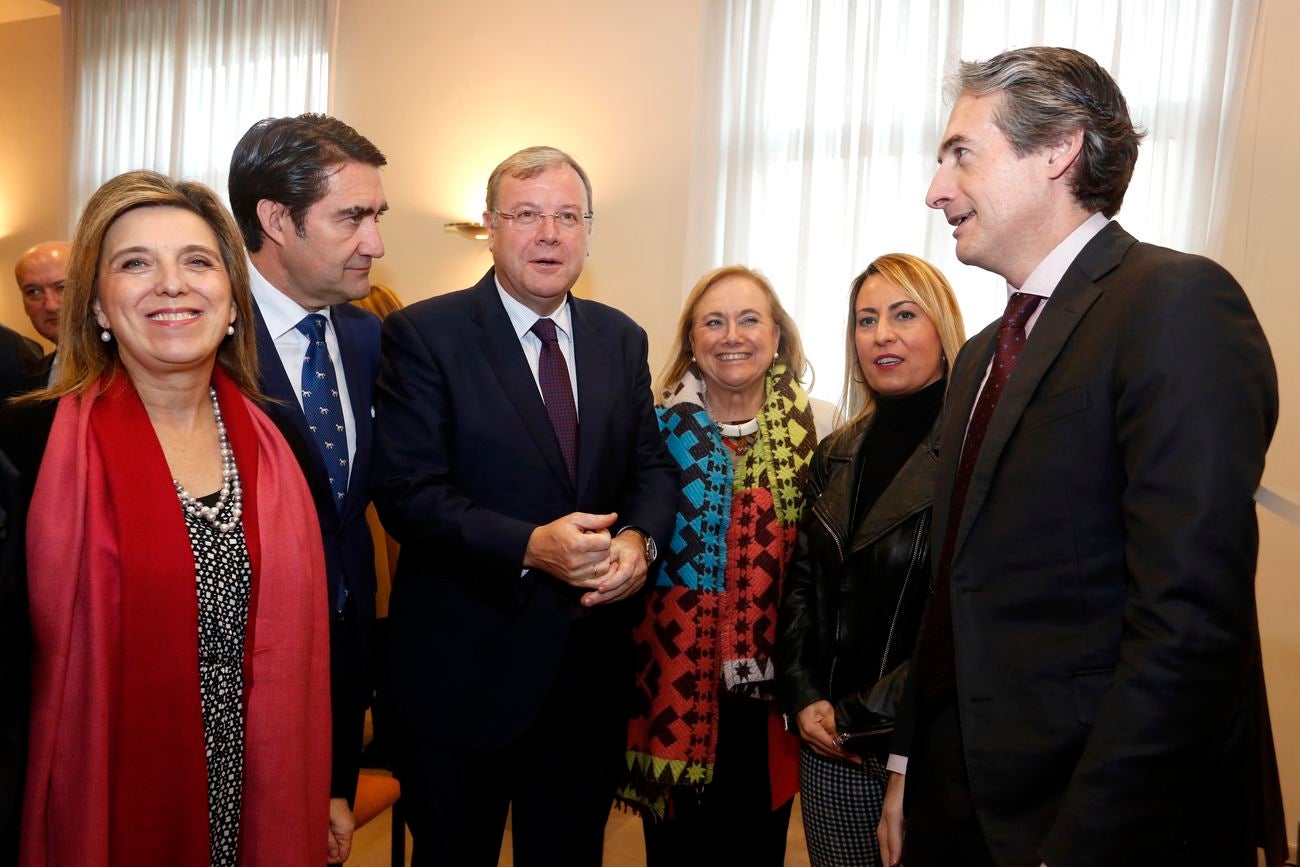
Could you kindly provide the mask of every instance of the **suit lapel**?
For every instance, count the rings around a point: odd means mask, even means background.
[[[991,419],[973,471],[954,548],[955,560],[984,502],[1003,451],[1040,384],[1088,310],[1103,293],[1097,281],[1121,262],[1125,252],[1136,241],[1113,222],[1087,244],[1066,271],[1030,334]],[[981,378],[989,360],[987,356],[978,371]],[[969,405],[962,421],[969,420]],[[990,336],[996,334],[996,322]]]
[[[605,429],[610,406],[607,396],[613,394],[618,387],[614,374],[610,349],[598,326],[589,314],[588,303],[571,297],[571,303],[579,415],[579,429],[577,487],[580,500],[592,481],[600,454],[601,434]]]
[[[484,356],[506,395],[517,411],[526,429],[541,453],[547,465],[568,492],[573,493],[573,484],[539,390],[512,324],[498,296],[493,271],[489,272],[475,288],[476,318],[482,330],[478,342]],[[580,415],[580,431],[584,420]]]
[[[369,500],[366,482],[366,463],[371,452],[371,438],[372,434],[370,377],[358,332],[359,322],[346,310],[340,312],[342,305],[332,308],[331,317],[338,345],[354,421],[354,458],[350,473],[344,513],[352,513],[359,503],[364,504]]]
[[[946,397],[939,433],[939,469],[934,499],[935,533],[932,537],[938,542],[942,542],[950,520],[952,493],[966,430],[985,371],[991,358],[998,324],[995,322],[968,342],[961,352],[958,364],[954,365],[951,382]],[[936,548],[935,561],[939,560]]]

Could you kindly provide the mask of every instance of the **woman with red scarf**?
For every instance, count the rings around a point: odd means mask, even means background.
[[[284,438],[255,404],[257,372],[251,299],[240,233],[211,189],[148,172],[131,172],[110,180],[91,197],[78,224],[63,305],[59,362],[52,386],[25,399],[0,426],[0,447],[18,466],[31,493],[26,548],[33,651],[30,736],[20,847],[22,865],[303,864],[324,862],[328,821],[328,647],[323,552],[309,492]]]

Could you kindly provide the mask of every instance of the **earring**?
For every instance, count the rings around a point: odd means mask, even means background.
[[[235,332],[234,328],[233,323],[228,326],[226,334],[229,336],[233,336]]]
[[[100,338],[102,342],[107,343],[112,340],[112,336],[110,331],[106,328],[101,331]]]

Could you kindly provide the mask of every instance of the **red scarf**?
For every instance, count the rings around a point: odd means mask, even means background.
[[[168,466],[143,405],[128,378],[120,373],[82,395],[65,396],[58,407],[35,489],[28,526],[29,587],[34,656],[30,745],[21,845],[23,865],[207,864],[210,856],[206,759],[198,677],[198,633],[194,559]],[[243,526],[253,574],[244,655],[245,754],[239,861],[245,864],[321,864],[328,825],[329,735],[328,628],[322,545],[312,501],[296,461],[278,431],[218,367],[212,376],[244,489]]]

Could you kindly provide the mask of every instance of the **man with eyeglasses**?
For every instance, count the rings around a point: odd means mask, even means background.
[[[589,177],[571,156],[550,147],[532,147],[506,158],[489,177],[484,217],[494,264],[476,286],[411,305],[386,319],[377,409],[376,502],[384,525],[402,545],[390,610],[392,641],[388,688],[398,726],[397,757],[408,821],[414,837],[413,863],[496,864],[510,806],[514,864],[600,865],[604,827],[619,772],[632,687],[631,624],[637,613],[627,602],[642,586],[659,545],[667,543],[675,503],[676,475],[655,425],[644,331],[621,312],[570,294],[586,259],[593,215]]]

